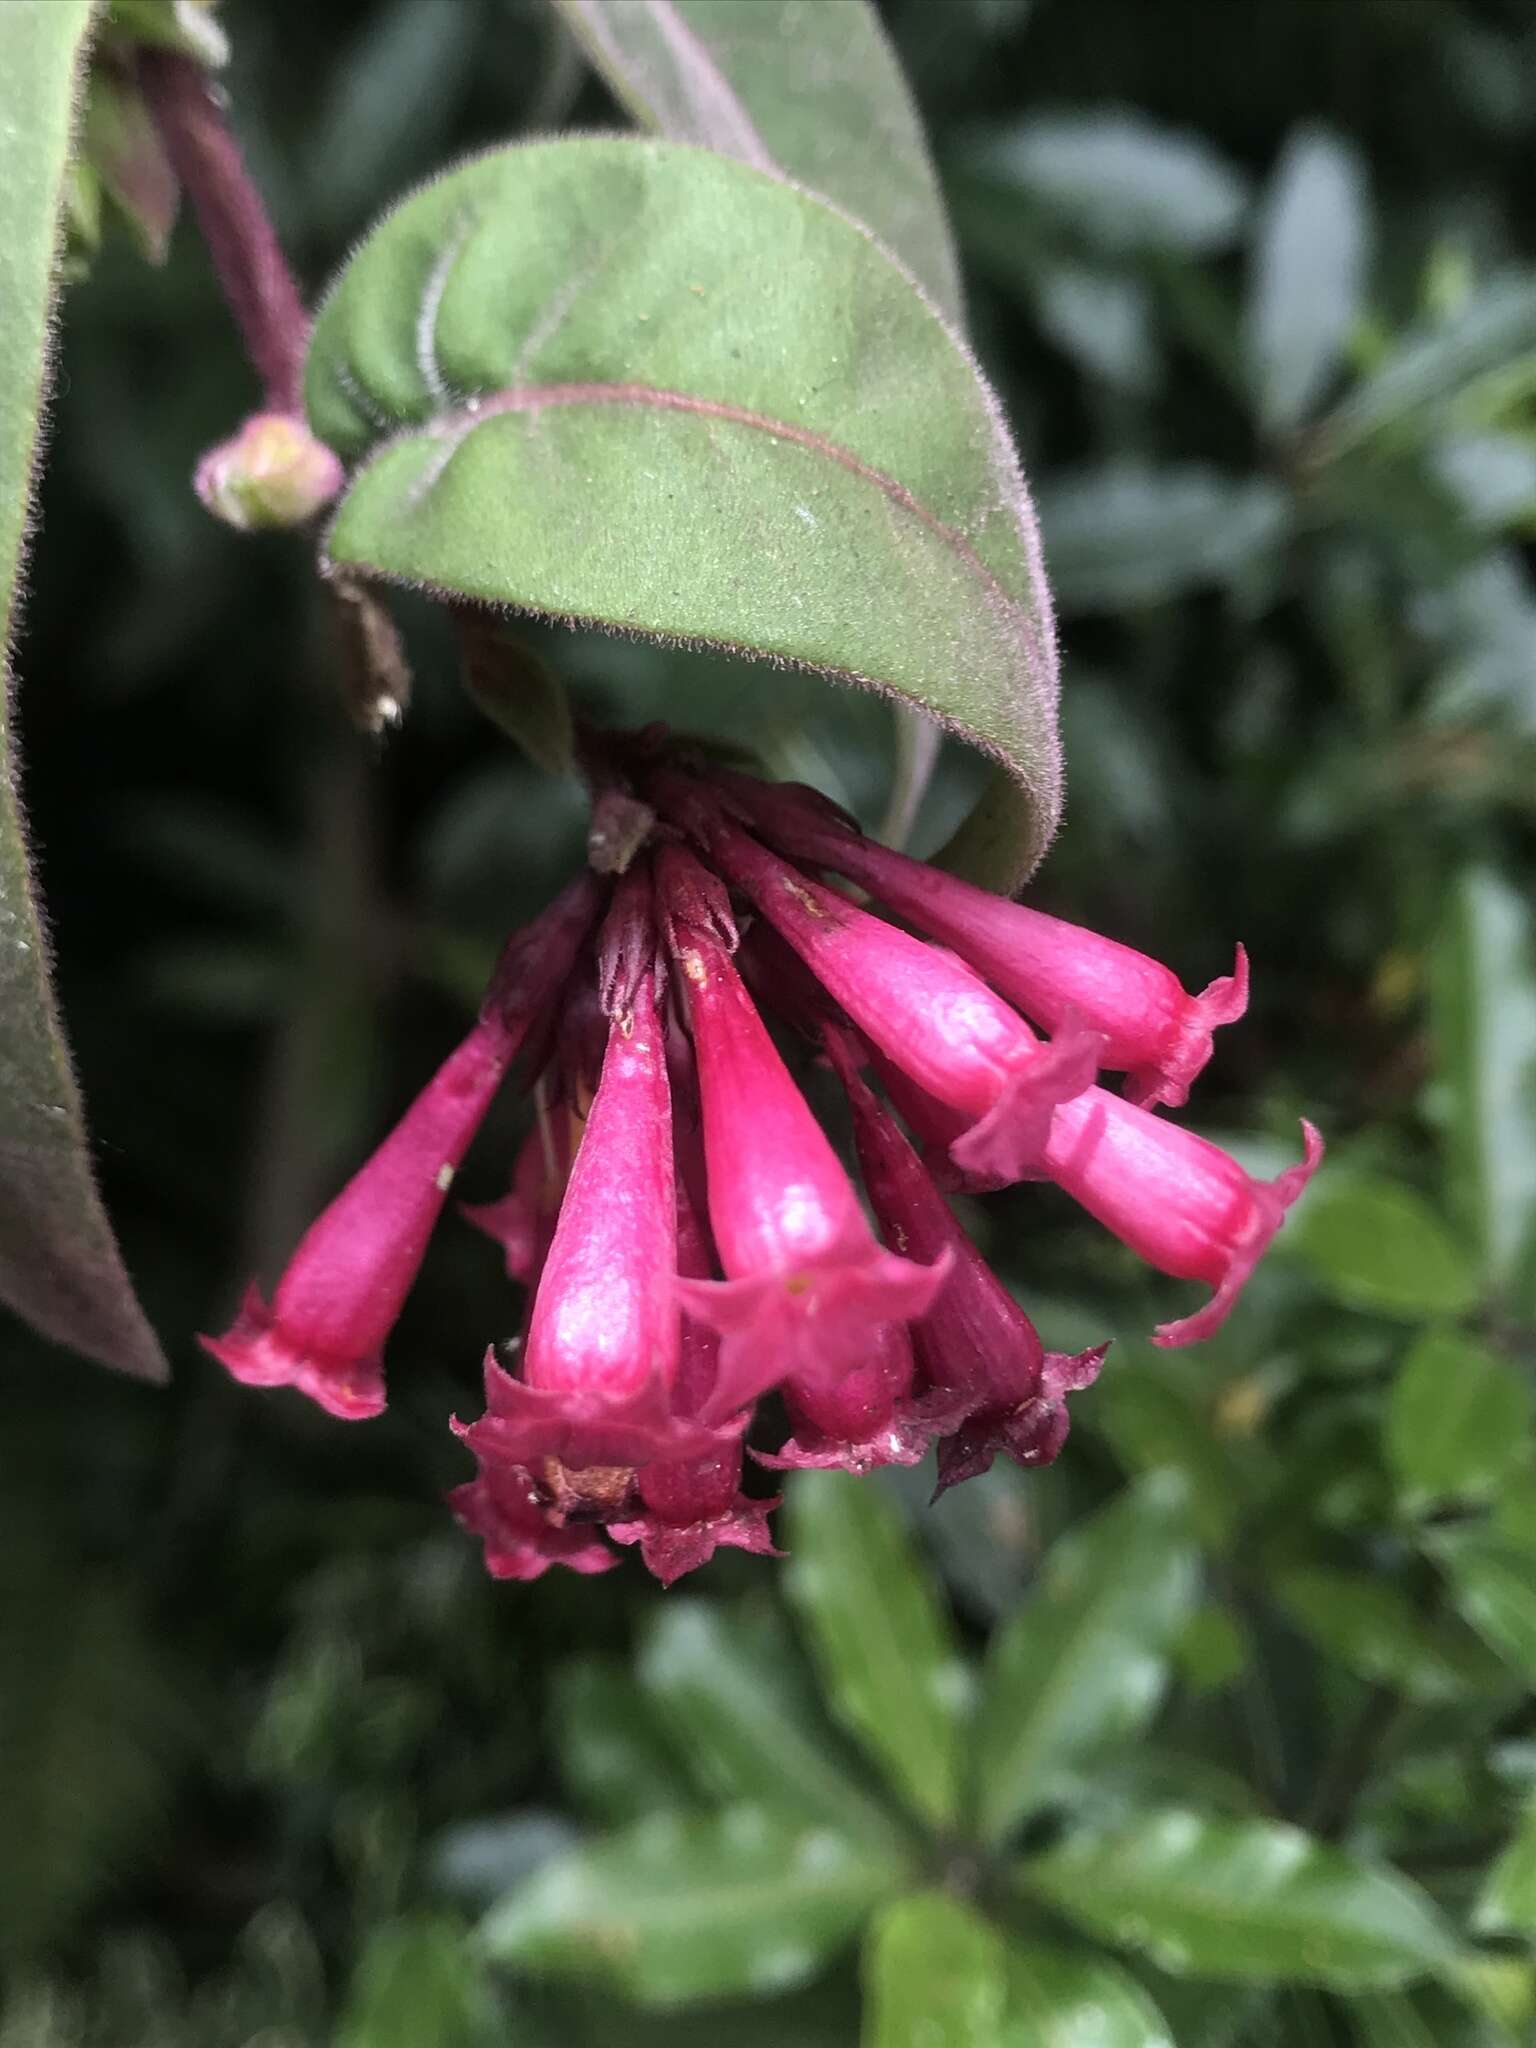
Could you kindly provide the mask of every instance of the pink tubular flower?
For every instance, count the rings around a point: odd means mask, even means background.
[[[1158,1328],[1152,1341],[1166,1348],[1199,1341],[1219,1329],[1262,1254],[1323,1157],[1323,1139],[1311,1123],[1303,1119],[1304,1159],[1269,1183],[1256,1182],[1235,1159],[1210,1142],[1096,1087],[1056,1110],[1041,1161],[1042,1171],[1151,1265],[1175,1277],[1202,1280],[1215,1289],[1212,1299],[1196,1313]]]
[[[535,1123],[518,1150],[508,1194],[486,1204],[459,1204],[459,1214],[502,1246],[508,1276],[526,1286],[535,1284],[551,1240],[581,1126],[564,1102],[548,1107],[541,1100]]]
[[[776,1381],[795,1374],[826,1383],[862,1362],[871,1324],[905,1321],[927,1309],[942,1282],[943,1269],[917,1267],[877,1246],[847,1174],[790,1076],[729,956],[735,935],[724,890],[690,853],[666,846],[656,856],[663,925],[686,998],[699,1078],[711,1228],[727,1278],[724,1282],[685,1279],[679,1283],[684,1309],[722,1334],[720,1375],[706,1414],[710,1420],[729,1415]]]
[[[384,1408],[382,1348],[416,1276],[453,1177],[541,1004],[549,1001],[565,978],[597,910],[596,886],[586,878],[574,884],[506,948],[478,1022],[374,1154],[310,1228],[290,1260],[269,1308],[253,1284],[225,1335],[198,1340],[238,1380],[256,1386],[294,1385],[338,1418],[362,1420]]]
[[[999,1450],[1023,1466],[1050,1463],[1068,1435],[1064,1393],[1092,1383],[1108,1347],[1103,1345],[1075,1357],[1046,1353],[1031,1319],[1001,1284],[954,1216],[929,1172],[860,1076],[851,1039],[835,1028],[826,1034],[827,1052],[844,1086],[853,1114],[855,1142],[866,1187],[887,1241],[914,1257],[930,1259],[948,1252],[953,1262],[949,1279],[933,1307],[913,1329],[917,1360],[927,1386],[926,1411],[939,1437],[939,1492],[988,1468]]]
[[[1110,938],[1001,897],[864,837],[816,792],[797,785],[770,785],[739,774],[724,777],[731,801],[768,840],[792,858],[845,875],[935,940],[953,948],[999,992],[1038,1024],[1056,1034],[1074,1019],[1103,1037],[1102,1065],[1127,1075],[1126,1098],[1141,1106],[1181,1106],[1211,1055],[1213,1030],[1244,1016],[1248,997],[1248,956],[1239,945],[1232,975],[1215,980],[1198,996],[1190,996],[1168,967]]]
[[[635,1475],[638,1509],[609,1527],[609,1534],[621,1544],[638,1544],[646,1567],[665,1586],[707,1562],[718,1547],[738,1548],[757,1555],[778,1556],[767,1521],[779,1499],[753,1500],[740,1491],[746,1415],[716,1432],[716,1447],[696,1457],[657,1460],[641,1466]],[[673,1396],[673,1413],[685,1419],[700,1416],[714,1395],[718,1374],[719,1336],[707,1324],[683,1316],[680,1363]],[[678,1271],[684,1277],[707,1280],[715,1271],[706,1231],[691,1194],[689,1161],[680,1156],[676,1172]]]
[[[658,1012],[649,876],[642,866],[619,883],[599,946],[602,986],[612,1017],[603,1068],[538,1286],[519,1380],[486,1357],[487,1416],[459,1431],[479,1455],[514,1464],[556,1459],[568,1474],[628,1467],[663,1452],[701,1452],[713,1446],[710,1431],[671,1419],[670,1397],[679,1359],[674,1178],[666,1044]]]
[[[659,800],[703,842],[723,873],[750,898],[860,1029],[929,1094],[967,1117],[968,1127],[951,1148],[960,1169],[1005,1183],[1023,1177],[1037,1156],[1054,1106],[1086,1088],[1095,1075],[1101,1040],[1072,1022],[1048,1045],[962,961],[895,928],[789,866],[729,819],[699,787],[674,774],[657,777]]]
[[[452,1490],[446,1500],[461,1526],[484,1541],[486,1571],[494,1578],[526,1582],[539,1578],[552,1564],[561,1564],[580,1574],[591,1575],[613,1568],[620,1560],[591,1527],[565,1526],[551,1518],[528,1471],[494,1462],[484,1465],[473,1480]]]

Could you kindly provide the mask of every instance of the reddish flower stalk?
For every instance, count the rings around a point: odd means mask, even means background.
[[[710,1222],[727,1280],[680,1282],[684,1308],[723,1336],[719,1382],[707,1412],[711,1419],[729,1415],[775,1382],[795,1373],[825,1384],[862,1362],[871,1324],[908,1319],[928,1307],[943,1279],[943,1269],[921,1268],[885,1252],[875,1242],[849,1178],[781,1060],[729,955],[735,936],[724,889],[692,855],[677,847],[664,847],[656,857],[664,929],[687,1001],[701,1094]]]
[[[384,1407],[382,1349],[415,1279],[454,1175],[519,1047],[530,1017],[561,985],[595,911],[596,889],[586,881],[572,886],[508,947],[482,1016],[384,1142],[305,1234],[278,1284],[270,1309],[253,1284],[230,1331],[199,1340],[238,1380],[257,1386],[294,1385],[338,1417],[362,1420]]]
[[[1076,1020],[1105,1039],[1100,1062],[1127,1077],[1126,1098],[1138,1104],[1180,1106],[1211,1055],[1213,1029],[1240,1019],[1248,1004],[1248,961],[1239,945],[1233,972],[1191,997],[1168,967],[1106,936],[1021,905],[868,839],[818,793],[798,785],[774,785],[738,774],[721,773],[732,803],[776,847],[789,857],[844,874],[927,935],[958,952],[1001,994],[1042,1027],[1056,1034]]]
[[[853,1114],[855,1142],[866,1187],[888,1243],[910,1256],[928,1260],[949,1253],[952,1273],[937,1302],[913,1329],[917,1360],[927,1389],[931,1433],[939,1434],[939,1492],[988,1468],[999,1450],[1023,1466],[1048,1463],[1059,1453],[1068,1431],[1064,1393],[1092,1383],[1108,1347],[1103,1345],[1075,1357],[1047,1353],[1031,1320],[996,1277],[951,1211],[927,1169],[862,1078],[853,1041],[835,1027],[826,1034],[827,1051],[847,1094]]]
[[[969,1121],[950,1151],[960,1169],[1005,1183],[1022,1177],[1036,1160],[1054,1107],[1089,1085],[1096,1073],[1099,1037],[1071,1024],[1049,1046],[962,961],[899,930],[783,862],[726,816],[700,785],[667,773],[654,781],[660,803],[703,843],[722,872],[747,895],[871,1041],[922,1088]]]
[[[303,373],[310,323],[300,293],[264,205],[225,118],[219,91],[199,63],[172,51],[142,47],[137,54],[142,89],[174,171],[188,193],[221,286],[264,390],[268,412],[299,416],[302,410]]]
[[[1266,1248],[1323,1157],[1323,1139],[1311,1123],[1303,1119],[1304,1159],[1267,1184],[1254,1180],[1238,1162],[1214,1144],[1096,1087],[1056,1111],[1041,1162],[1043,1172],[1151,1265],[1172,1276],[1204,1281],[1214,1289],[1212,1300],[1194,1314],[1159,1327],[1152,1340],[1165,1348],[1203,1340],[1221,1326]]]

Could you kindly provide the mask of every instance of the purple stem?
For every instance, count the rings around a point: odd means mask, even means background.
[[[147,102],[175,172],[188,193],[225,296],[243,338],[249,359],[262,381],[268,409],[293,415],[301,412],[303,364],[311,322],[264,205],[225,118],[221,95],[197,62],[166,50],[140,49],[137,67]]]

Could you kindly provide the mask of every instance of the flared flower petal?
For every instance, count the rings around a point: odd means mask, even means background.
[[[595,914],[598,897],[585,882],[569,889],[507,947],[477,1022],[373,1155],[308,1230],[289,1262],[268,1310],[253,1290],[234,1326],[222,1336],[199,1339],[210,1353],[247,1384],[297,1386],[335,1414],[355,1418],[376,1414],[383,1407],[380,1354],[418,1272],[454,1176],[533,1020],[562,985]]]
[[[1127,1074],[1127,1099],[1143,1105],[1181,1105],[1211,1055],[1213,1030],[1244,1015],[1248,993],[1248,962],[1239,945],[1233,975],[1214,981],[1199,995],[1188,995],[1171,969],[1116,940],[994,894],[869,839],[814,791],[729,773],[721,778],[733,806],[781,853],[847,877],[928,936],[952,948],[1025,1015],[1055,1035],[1072,1018],[1103,1037],[1101,1065]]]
[[[494,1578],[525,1582],[538,1579],[554,1564],[587,1576],[611,1569],[621,1561],[592,1528],[560,1525],[551,1520],[530,1474],[515,1467],[490,1466],[447,1496],[449,1507],[463,1528],[484,1541],[486,1571]]]
[[[1045,1173],[1150,1264],[1171,1276],[1204,1281],[1214,1290],[1212,1299],[1194,1314],[1159,1327],[1152,1341],[1165,1347],[1206,1339],[1222,1325],[1256,1264],[1323,1157],[1323,1140],[1313,1125],[1303,1120],[1304,1159],[1267,1184],[1254,1180],[1238,1162],[1214,1144],[1096,1087],[1058,1109],[1041,1161]]]

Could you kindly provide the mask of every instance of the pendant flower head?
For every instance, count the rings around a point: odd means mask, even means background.
[[[512,1378],[488,1353],[485,1368],[488,1414],[461,1432],[478,1455],[520,1465],[556,1460],[570,1476],[593,1470],[612,1475],[662,1451],[708,1450],[712,1439],[700,1426],[673,1422],[669,1404],[679,1358],[674,1173],[666,1044],[657,1005],[657,965],[651,920],[649,875],[641,865],[619,882],[599,943],[599,981],[611,1022],[601,1073],[535,1296],[520,1378]],[[604,1478],[605,1499],[617,1482]]]
[[[727,1279],[681,1281],[683,1308],[723,1336],[719,1381],[708,1413],[723,1418],[788,1374],[833,1381],[859,1362],[871,1323],[907,1320],[931,1303],[944,1274],[887,1254],[876,1244],[848,1176],[782,1061],[730,957],[735,934],[723,888],[692,855],[679,847],[664,847],[657,856],[662,922],[687,1005],[699,1081],[711,1229]]]
[[[363,1420],[384,1407],[382,1349],[413,1284],[453,1178],[517,1052],[531,1020],[561,987],[597,910],[596,886],[583,877],[506,948],[478,1020],[384,1142],[310,1228],[290,1260],[269,1307],[253,1284],[231,1329],[199,1341],[238,1381],[257,1386],[294,1385],[338,1418]]]
[[[1021,1017],[956,956],[913,938],[791,867],[735,823],[699,786],[673,773],[656,777],[657,801],[702,843],[721,872],[744,893],[809,967],[841,1009],[917,1084],[968,1121],[951,1150],[961,1170],[1008,1180],[1020,1179],[1039,1150],[1054,1105],[1087,1087],[1096,1074],[1100,1040],[1073,1022],[1052,1043],[1044,1046]]]
[[[1064,1393],[1092,1384],[1108,1346],[1100,1346],[1077,1357],[1046,1353],[1031,1319],[1003,1286],[962,1228],[924,1164],[860,1075],[857,1048],[848,1035],[833,1028],[826,1033],[827,1052],[844,1086],[853,1115],[855,1142],[866,1187],[887,1242],[921,1260],[950,1254],[951,1276],[932,1308],[912,1329],[932,1434],[938,1434],[939,1492],[988,1468],[999,1450],[1021,1465],[1050,1463],[1068,1435]]]

